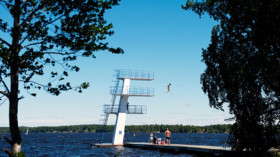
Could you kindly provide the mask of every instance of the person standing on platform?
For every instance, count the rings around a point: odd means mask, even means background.
[[[153,143],[153,133],[151,131],[150,136],[150,141],[152,145]]]
[[[153,140],[154,144],[157,144],[157,137],[155,136],[154,135]]]
[[[170,139],[171,133],[168,128],[167,128],[165,132],[166,144],[170,144]]]
[[[129,113],[129,102],[127,102],[127,113]]]

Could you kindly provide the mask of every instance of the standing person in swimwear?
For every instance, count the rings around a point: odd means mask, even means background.
[[[152,145],[153,143],[153,133],[151,131],[150,136],[150,141]]]
[[[168,128],[167,128],[165,132],[166,144],[170,144],[170,139],[171,133]]]

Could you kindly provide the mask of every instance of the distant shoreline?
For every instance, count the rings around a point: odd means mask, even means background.
[[[227,133],[229,132],[232,125],[230,124],[220,124],[203,126],[183,125],[165,125],[161,124],[161,125],[156,124],[154,125],[127,125],[125,129],[126,132],[132,132],[130,133],[139,132],[147,133],[152,132],[163,132],[168,128],[174,133]],[[82,132],[86,133],[91,132],[113,132],[114,130],[114,125],[107,125],[106,130],[102,130],[102,125],[94,124],[89,124],[87,125],[81,125],[59,126],[46,126],[32,127],[28,127],[24,126],[20,127],[20,131],[21,133],[25,133],[28,129],[30,134],[31,133],[67,133]],[[0,127],[0,133],[9,133],[9,127]]]

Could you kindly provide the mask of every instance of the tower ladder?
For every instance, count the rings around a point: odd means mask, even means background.
[[[102,129],[103,135],[102,133],[101,143],[103,143],[103,141],[105,133],[107,127],[107,123],[109,118],[109,114],[113,111],[115,104],[117,96],[118,95],[112,95],[112,101],[111,99],[112,104],[111,105],[110,112],[108,112],[104,111],[104,114],[106,114],[101,116],[104,116],[104,119],[102,119],[103,123]],[[116,78],[115,89],[118,90],[119,85],[120,81],[119,76],[119,71],[117,71]]]

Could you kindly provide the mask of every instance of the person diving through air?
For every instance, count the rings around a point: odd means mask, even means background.
[[[169,83],[167,87],[168,90],[167,93],[171,92],[170,91],[171,83]]]

